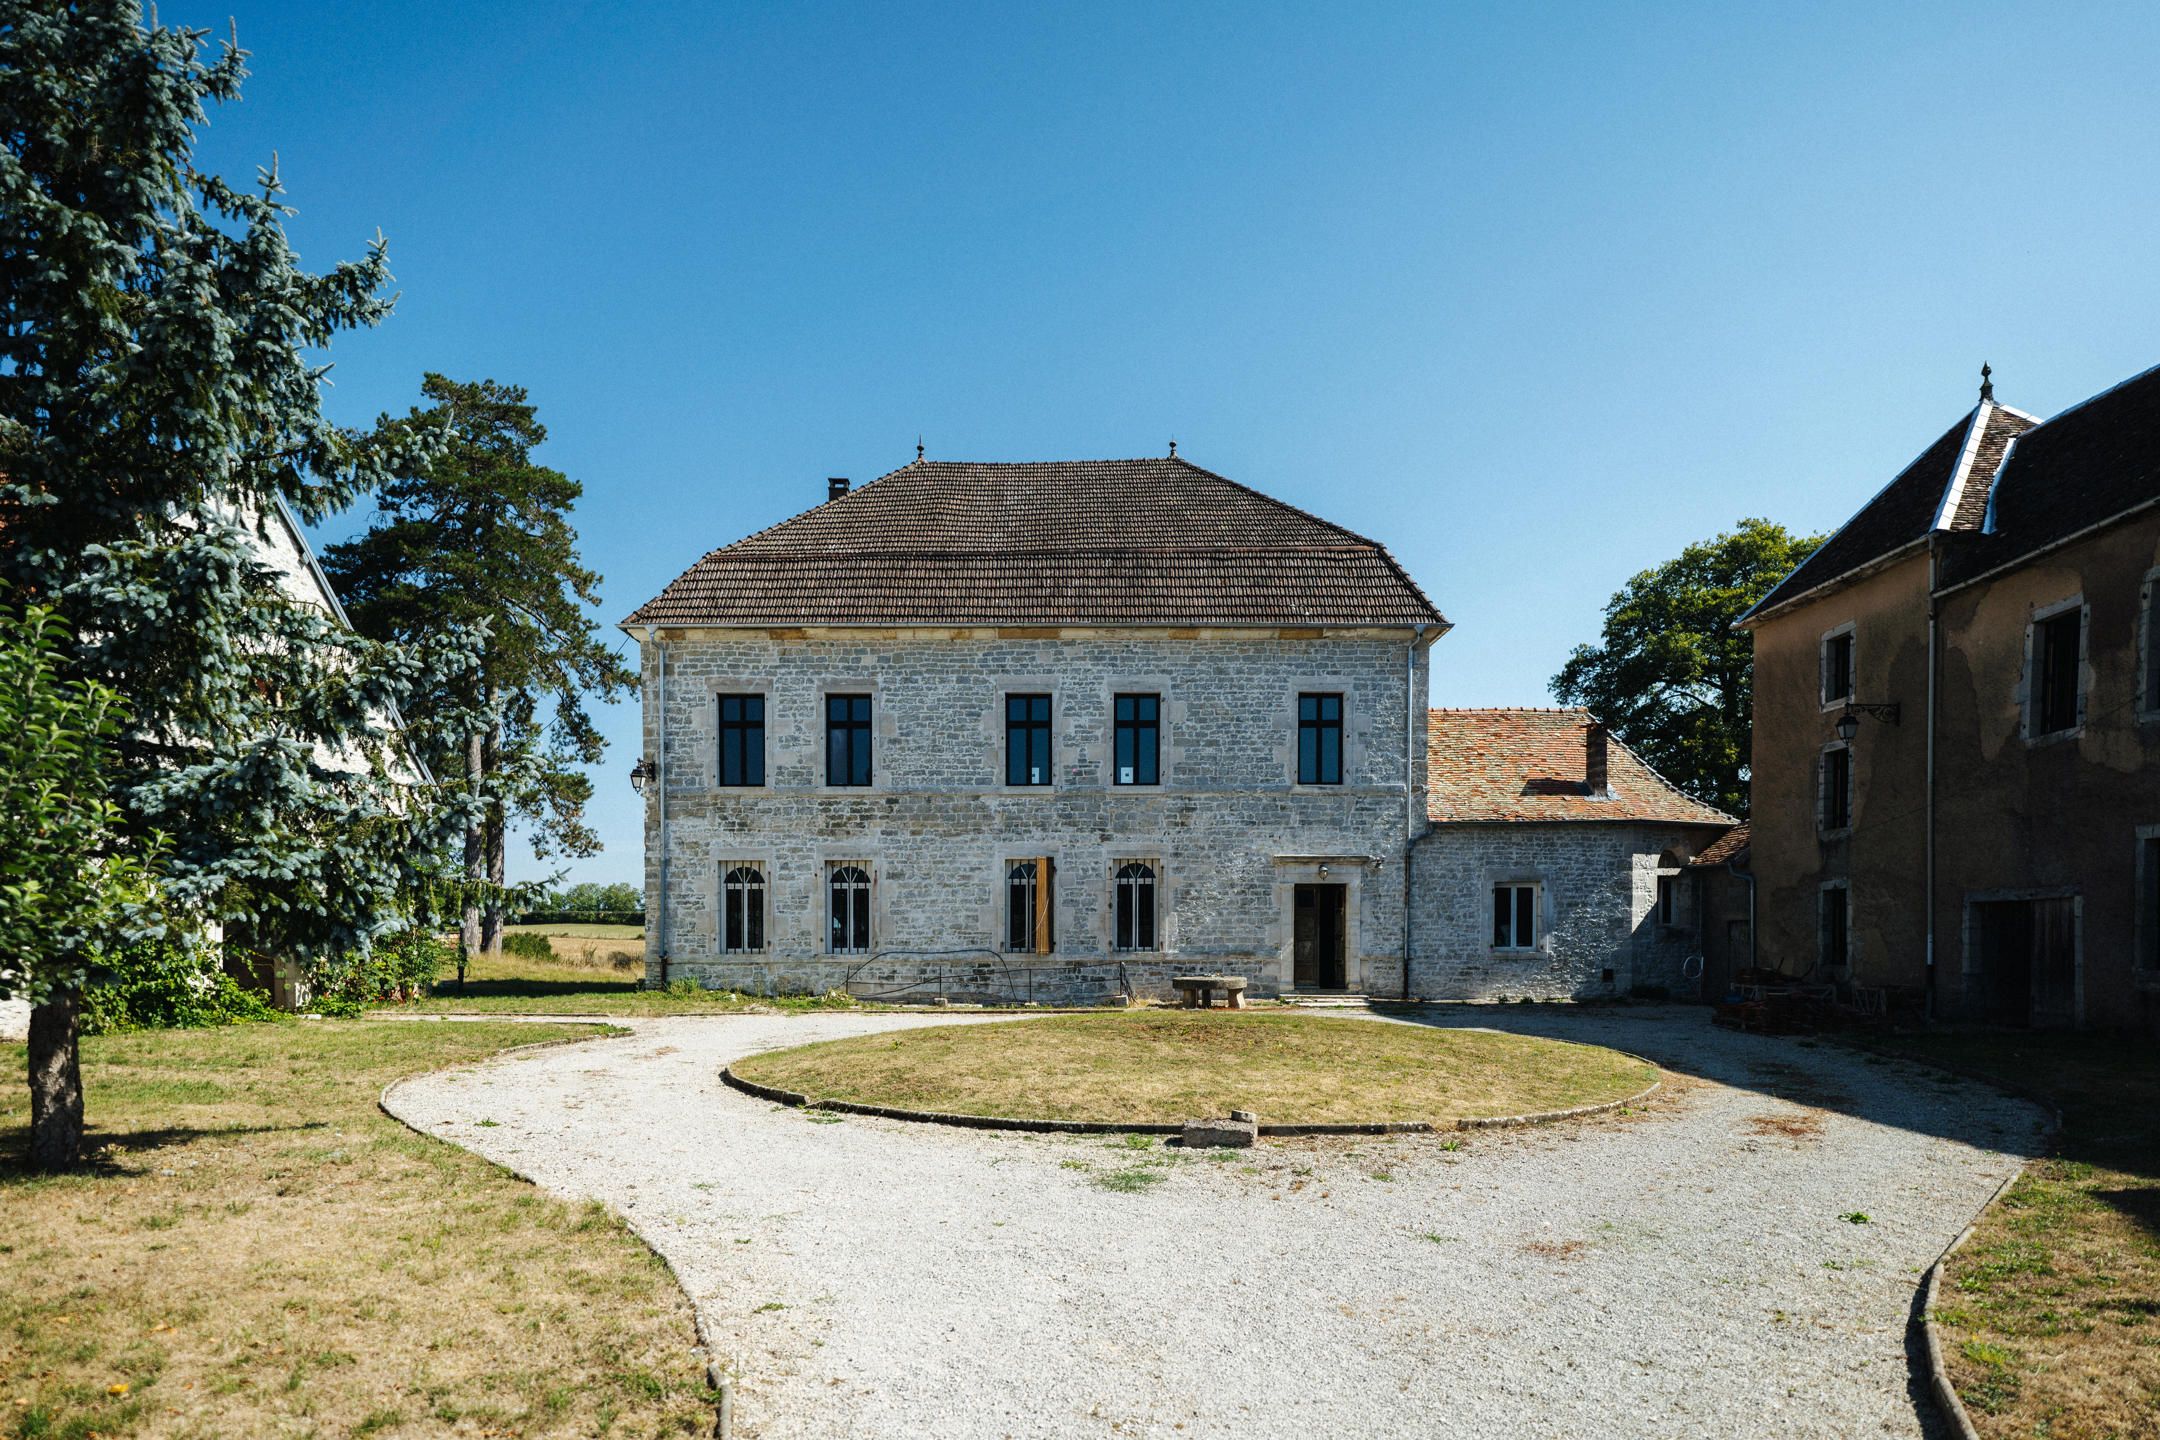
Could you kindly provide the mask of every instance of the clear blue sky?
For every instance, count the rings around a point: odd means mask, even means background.
[[[1182,454],[1387,542],[1458,627],[1435,649],[1434,698],[1449,704],[1549,704],[1546,683],[1625,578],[1747,515],[1832,527],[1970,404],[1983,358],[2007,402],[2045,414],[2157,362],[2160,10],[2149,5],[1647,6],[867,5],[229,2],[255,60],[244,102],[215,115],[202,158],[238,179],[277,148],[310,265],[354,255],[380,226],[404,297],[383,329],[337,342],[332,413],[353,423],[412,404],[423,369],[528,385],[553,435],[542,457],[585,483],[578,522],[613,624],[706,550],[818,501],[827,475],[871,478],[913,457],[1028,459]],[[637,879],[636,720],[615,709],[595,814],[609,848],[571,878]],[[226,9],[165,0],[165,18],[222,28]]]

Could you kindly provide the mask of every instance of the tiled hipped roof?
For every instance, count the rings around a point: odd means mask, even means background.
[[[1593,796],[1586,771],[1588,733],[1594,720],[1586,709],[1432,709],[1428,716],[1428,815],[1434,823],[1557,821],[1582,822],[1661,822],[1725,827],[1734,824],[1733,818],[1678,791],[1617,739],[1607,736],[1607,796]]]
[[[1161,626],[1447,625],[1432,603],[1379,544],[1184,461],[1171,458],[1022,464],[918,461],[789,520],[708,554],[623,623],[669,625],[1088,624]]]
[[[1989,482],[2014,438],[2035,423],[2030,417],[1986,400],[1948,429],[1758,603],[1750,613],[1759,614],[1854,573],[1923,540],[1936,527],[1970,532],[1979,529],[1986,508]]]
[[[1946,589],[2024,559],[2135,508],[2160,500],[2160,367],[2154,367],[2019,434],[1989,493],[1980,496],[1981,530],[1945,550],[1941,583]]]
[[[1744,869],[1748,866],[1750,847],[1750,826],[1743,823],[1735,826],[1691,859],[1687,864],[1692,868],[1709,868],[1732,864]]]

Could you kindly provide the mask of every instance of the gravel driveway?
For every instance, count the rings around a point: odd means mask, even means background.
[[[736,1377],[736,1435],[749,1437],[1252,1436],[1907,1436],[1937,1433],[1907,1361],[1908,1327],[1918,1275],[2039,1140],[2039,1112],[1991,1091],[1831,1047],[1717,1031],[1701,1009],[1477,1008],[1431,1012],[1429,1024],[1480,1025],[1610,1043],[1657,1059],[1677,1072],[1646,1112],[1523,1131],[1382,1139],[1269,1142],[1233,1158],[1125,1149],[1101,1138],[983,1133],[856,1117],[836,1121],[756,1101],[720,1084],[716,1071],[734,1057],[813,1040],[966,1019],[904,1016],[754,1016],[633,1022],[635,1034],[418,1078],[394,1087],[387,1104],[401,1119],[527,1174],[552,1191],[605,1200],[671,1259],[704,1315],[721,1365]]]

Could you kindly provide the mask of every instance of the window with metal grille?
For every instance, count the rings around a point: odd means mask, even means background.
[[[1152,694],[1119,694],[1114,699],[1114,784],[1152,786],[1159,784],[1159,730],[1160,696]]]
[[[1851,699],[1853,694],[1853,634],[1850,630],[1824,638],[1822,645],[1822,702],[1828,704]]]
[[[1016,694],[1006,696],[1007,784],[1013,786],[1045,786],[1051,784],[1051,696],[1039,694]]]
[[[759,787],[765,785],[765,697],[756,694],[744,695],[731,694],[718,696],[719,762],[719,784],[724,787]]]
[[[1849,964],[1849,925],[1850,919],[1849,888],[1839,885],[1820,890],[1819,961],[1825,968],[1843,968]]]
[[[765,950],[766,883],[761,869],[752,865],[740,865],[729,868],[723,878],[723,950],[728,953],[756,953]]]
[[[1045,858],[1011,861],[1006,878],[1007,924],[1006,950],[1011,953],[1051,953],[1054,949],[1054,865]]]
[[[1152,866],[1143,862],[1131,861],[1118,866],[1114,883],[1114,948],[1120,951],[1153,951],[1156,947],[1156,872]]]
[[[1298,782],[1302,784],[1342,784],[1342,695],[1338,693],[1309,693],[1298,696]]]
[[[861,954],[870,951],[870,877],[862,867],[850,864],[834,866],[828,879],[829,899],[828,951],[834,954]]]
[[[2034,735],[2046,735],[2075,728],[2079,721],[2078,709],[2082,632],[2082,609],[2074,607],[2036,623],[2033,644],[2037,686],[2032,707]]]
[[[1852,773],[1850,748],[1839,743],[1823,751],[1820,764],[1820,828],[1826,831],[1846,829],[1852,825]]]
[[[1537,908],[1538,886],[1533,883],[1496,884],[1493,893],[1493,949],[1530,950],[1537,945]]]
[[[826,782],[828,786],[864,787],[871,785],[872,769],[872,697],[865,695],[829,695],[826,701]]]

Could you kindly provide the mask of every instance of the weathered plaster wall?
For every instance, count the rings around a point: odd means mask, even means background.
[[[1005,867],[1012,859],[1047,855],[1055,861],[1056,952],[1001,961],[999,966],[1123,963],[1131,976],[1203,969],[1247,973],[1265,993],[1288,980],[1292,885],[1322,877],[1348,885],[1348,985],[1388,993],[1400,986],[1402,844],[1423,804],[1425,656],[1405,675],[1411,633],[986,630],[666,631],[667,875],[665,928],[648,917],[648,977],[657,981],[664,952],[670,976],[728,988],[822,990],[841,983],[865,961],[825,954],[826,872],[832,862],[857,862],[872,874],[872,945],[881,965],[947,966],[987,957],[938,953],[1001,949]],[[823,698],[834,692],[875,696],[874,785],[864,790],[823,784]],[[733,791],[717,787],[717,694],[766,694],[768,786]],[[1162,785],[1116,788],[1110,772],[1112,696],[1135,691],[1162,695]],[[1346,696],[1344,785],[1295,784],[1296,698],[1300,691],[1340,691]],[[1004,786],[1004,694],[1051,694],[1055,783],[1046,787]],[[1159,951],[1122,957],[1111,953],[1111,875],[1123,860],[1148,860],[1159,872]],[[766,954],[720,954],[720,878],[726,866],[747,860],[764,867],[770,900]],[[647,754],[660,753],[656,647],[644,645]],[[647,903],[660,896],[658,803],[647,801]],[[1098,981],[1075,970],[1072,984],[1086,990]]]
[[[2160,715],[2139,704],[2147,590],[2160,563],[2160,516],[2148,514],[1945,597],[1939,787],[1937,924],[1942,1002],[1950,1012],[1984,1013],[1989,999],[1966,934],[1971,901],[2030,893],[2076,895],[2080,946],[2076,1022],[2103,1027],[2153,1025],[2160,1016],[2160,971],[2150,963],[2156,944],[2151,878],[2138,875],[2138,831],[2160,826]],[[2026,635],[2034,615],[2080,596],[2087,615],[2082,724],[2065,735],[2029,738],[2025,729]]]
[[[1519,998],[1560,999],[1626,995],[1639,988],[1659,989],[1678,998],[1695,998],[1699,982],[1683,975],[1683,960],[1697,950],[1694,909],[1682,863],[1717,837],[1721,827],[1562,823],[1538,824],[1440,825],[1418,841],[1412,851],[1414,921],[1411,990],[1420,998],[1481,1000]],[[1525,882],[1539,885],[1541,945],[1532,952],[1492,949],[1494,886]],[[1654,912],[1659,874],[1674,875],[1679,887],[1674,926],[1659,925]]]
[[[1856,984],[1920,986],[1925,972],[1925,820],[1928,558],[1923,550],[1878,573],[1764,621],[1755,630],[1751,819],[1752,866],[1758,882],[1758,953],[1762,964],[1795,976],[1810,973],[1818,965],[1820,894],[1826,882],[1846,881],[1850,895],[1850,974]],[[1865,718],[1852,746],[1853,824],[1844,830],[1826,831],[1818,823],[1818,766],[1841,706],[1821,702],[1820,658],[1822,637],[1847,623],[1853,626],[1854,689],[1859,702],[1900,704],[1899,724]]]

